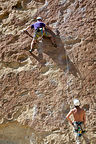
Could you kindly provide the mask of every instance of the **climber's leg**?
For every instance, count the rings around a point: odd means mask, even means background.
[[[34,37],[31,43],[31,49],[28,51],[30,52],[34,51],[34,44],[36,43],[36,39],[35,41]]]
[[[36,44],[36,42],[39,36],[39,34],[36,30],[34,33],[33,39],[31,43],[31,49],[28,51],[30,52],[34,51],[34,44]]]

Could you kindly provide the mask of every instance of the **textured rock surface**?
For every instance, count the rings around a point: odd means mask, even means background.
[[[74,138],[72,134],[72,129],[66,120],[64,121],[66,115],[71,107],[73,106],[72,103],[73,98],[78,98],[81,100],[81,104],[86,111],[87,115],[87,119],[88,135],[90,139],[92,144],[95,144],[96,140],[96,77],[96,49],[95,45],[96,41],[96,4],[95,0],[91,1],[92,0],[55,0],[55,2],[52,0],[45,1],[43,0],[13,0],[1,0],[0,3],[0,71],[0,121],[1,125],[0,132],[0,144],[9,143],[23,144],[27,143],[34,144],[65,144],[74,143]],[[33,22],[38,14],[43,17],[45,23],[52,27],[54,33],[52,33],[56,40],[57,48],[53,47],[49,39],[44,38],[43,43],[39,43],[36,47],[43,47],[43,56],[38,54],[37,50],[34,51],[35,57],[31,55],[28,51],[30,47],[31,40],[32,39],[21,31]],[[19,141],[18,129],[22,129],[21,130],[23,134],[20,137],[21,141]],[[21,126],[13,121],[18,121],[21,125],[25,125],[25,127]],[[25,135],[30,137],[26,140],[24,139]],[[12,134],[13,128],[16,135]],[[10,132],[8,135],[8,128]],[[65,123],[62,125],[63,121]],[[31,30],[28,31],[31,33]]]

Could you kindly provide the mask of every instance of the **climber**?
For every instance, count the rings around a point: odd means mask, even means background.
[[[37,22],[36,22],[30,26],[25,30],[24,29],[25,32],[30,28],[35,30],[32,42],[31,43],[31,49],[29,50],[30,54],[33,50],[34,52],[34,45],[40,36],[42,39],[43,36],[48,37],[51,39],[53,45],[56,47],[55,41],[53,37],[50,33],[46,32],[46,28],[50,29],[50,27],[46,26],[45,23],[42,22],[42,18],[41,17],[37,17]]]
[[[83,137],[86,143],[86,144],[90,144],[89,141],[89,139],[87,137],[86,131],[84,130],[86,126],[86,116],[85,111],[81,108],[80,107],[80,101],[78,99],[74,99],[73,104],[74,102],[74,107],[76,107],[71,110],[70,111],[67,115],[66,117],[67,119],[73,127],[74,129],[74,134],[76,142],[76,144],[82,144],[82,137]],[[74,120],[73,122],[70,118],[71,115],[73,115]]]

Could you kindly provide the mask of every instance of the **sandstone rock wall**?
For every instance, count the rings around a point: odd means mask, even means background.
[[[46,1],[22,0],[23,1],[18,0],[12,1],[2,0],[0,3],[0,51],[1,49],[0,58],[0,124],[1,122],[0,142],[6,143],[27,143],[34,144],[32,143],[43,144],[63,144],[74,143],[74,138],[72,134],[72,129],[68,123],[65,119],[65,117],[68,112],[73,106],[72,100],[75,98],[79,98],[84,109],[86,110],[87,118],[88,135],[90,140],[92,144],[95,144],[96,140],[96,95],[95,97],[96,89],[96,77],[95,79],[96,71],[95,67],[96,63],[96,50],[95,46],[96,40],[96,10],[95,6],[96,4],[95,0],[91,1],[92,0],[54,0],[56,1],[50,0]],[[52,45],[49,39],[44,38],[42,43],[37,44],[37,47],[43,48],[43,55],[38,53],[36,49],[33,56],[28,51],[30,47],[31,38],[26,35],[21,31],[34,21],[38,14],[43,17],[45,23],[52,27],[53,31],[52,35],[55,37],[57,48]],[[26,125],[32,128],[32,131],[31,131],[25,135],[30,137],[25,141],[23,139],[24,135],[19,137],[21,137],[21,141],[18,141],[18,129],[15,136],[11,134],[13,130],[10,127],[13,126],[15,131],[16,127],[16,123],[13,121],[18,121],[21,125]],[[10,135],[7,135],[6,126],[11,130]],[[30,133],[33,133],[35,141],[31,138]],[[22,127],[17,124],[17,128]],[[3,128],[3,135],[2,132],[2,126]],[[26,132],[28,129],[26,126]],[[28,31],[31,33],[31,30]]]

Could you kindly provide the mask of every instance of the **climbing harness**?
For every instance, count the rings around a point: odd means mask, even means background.
[[[34,33],[34,37],[38,37],[36,38],[42,37],[43,39],[43,28],[37,28]]]

